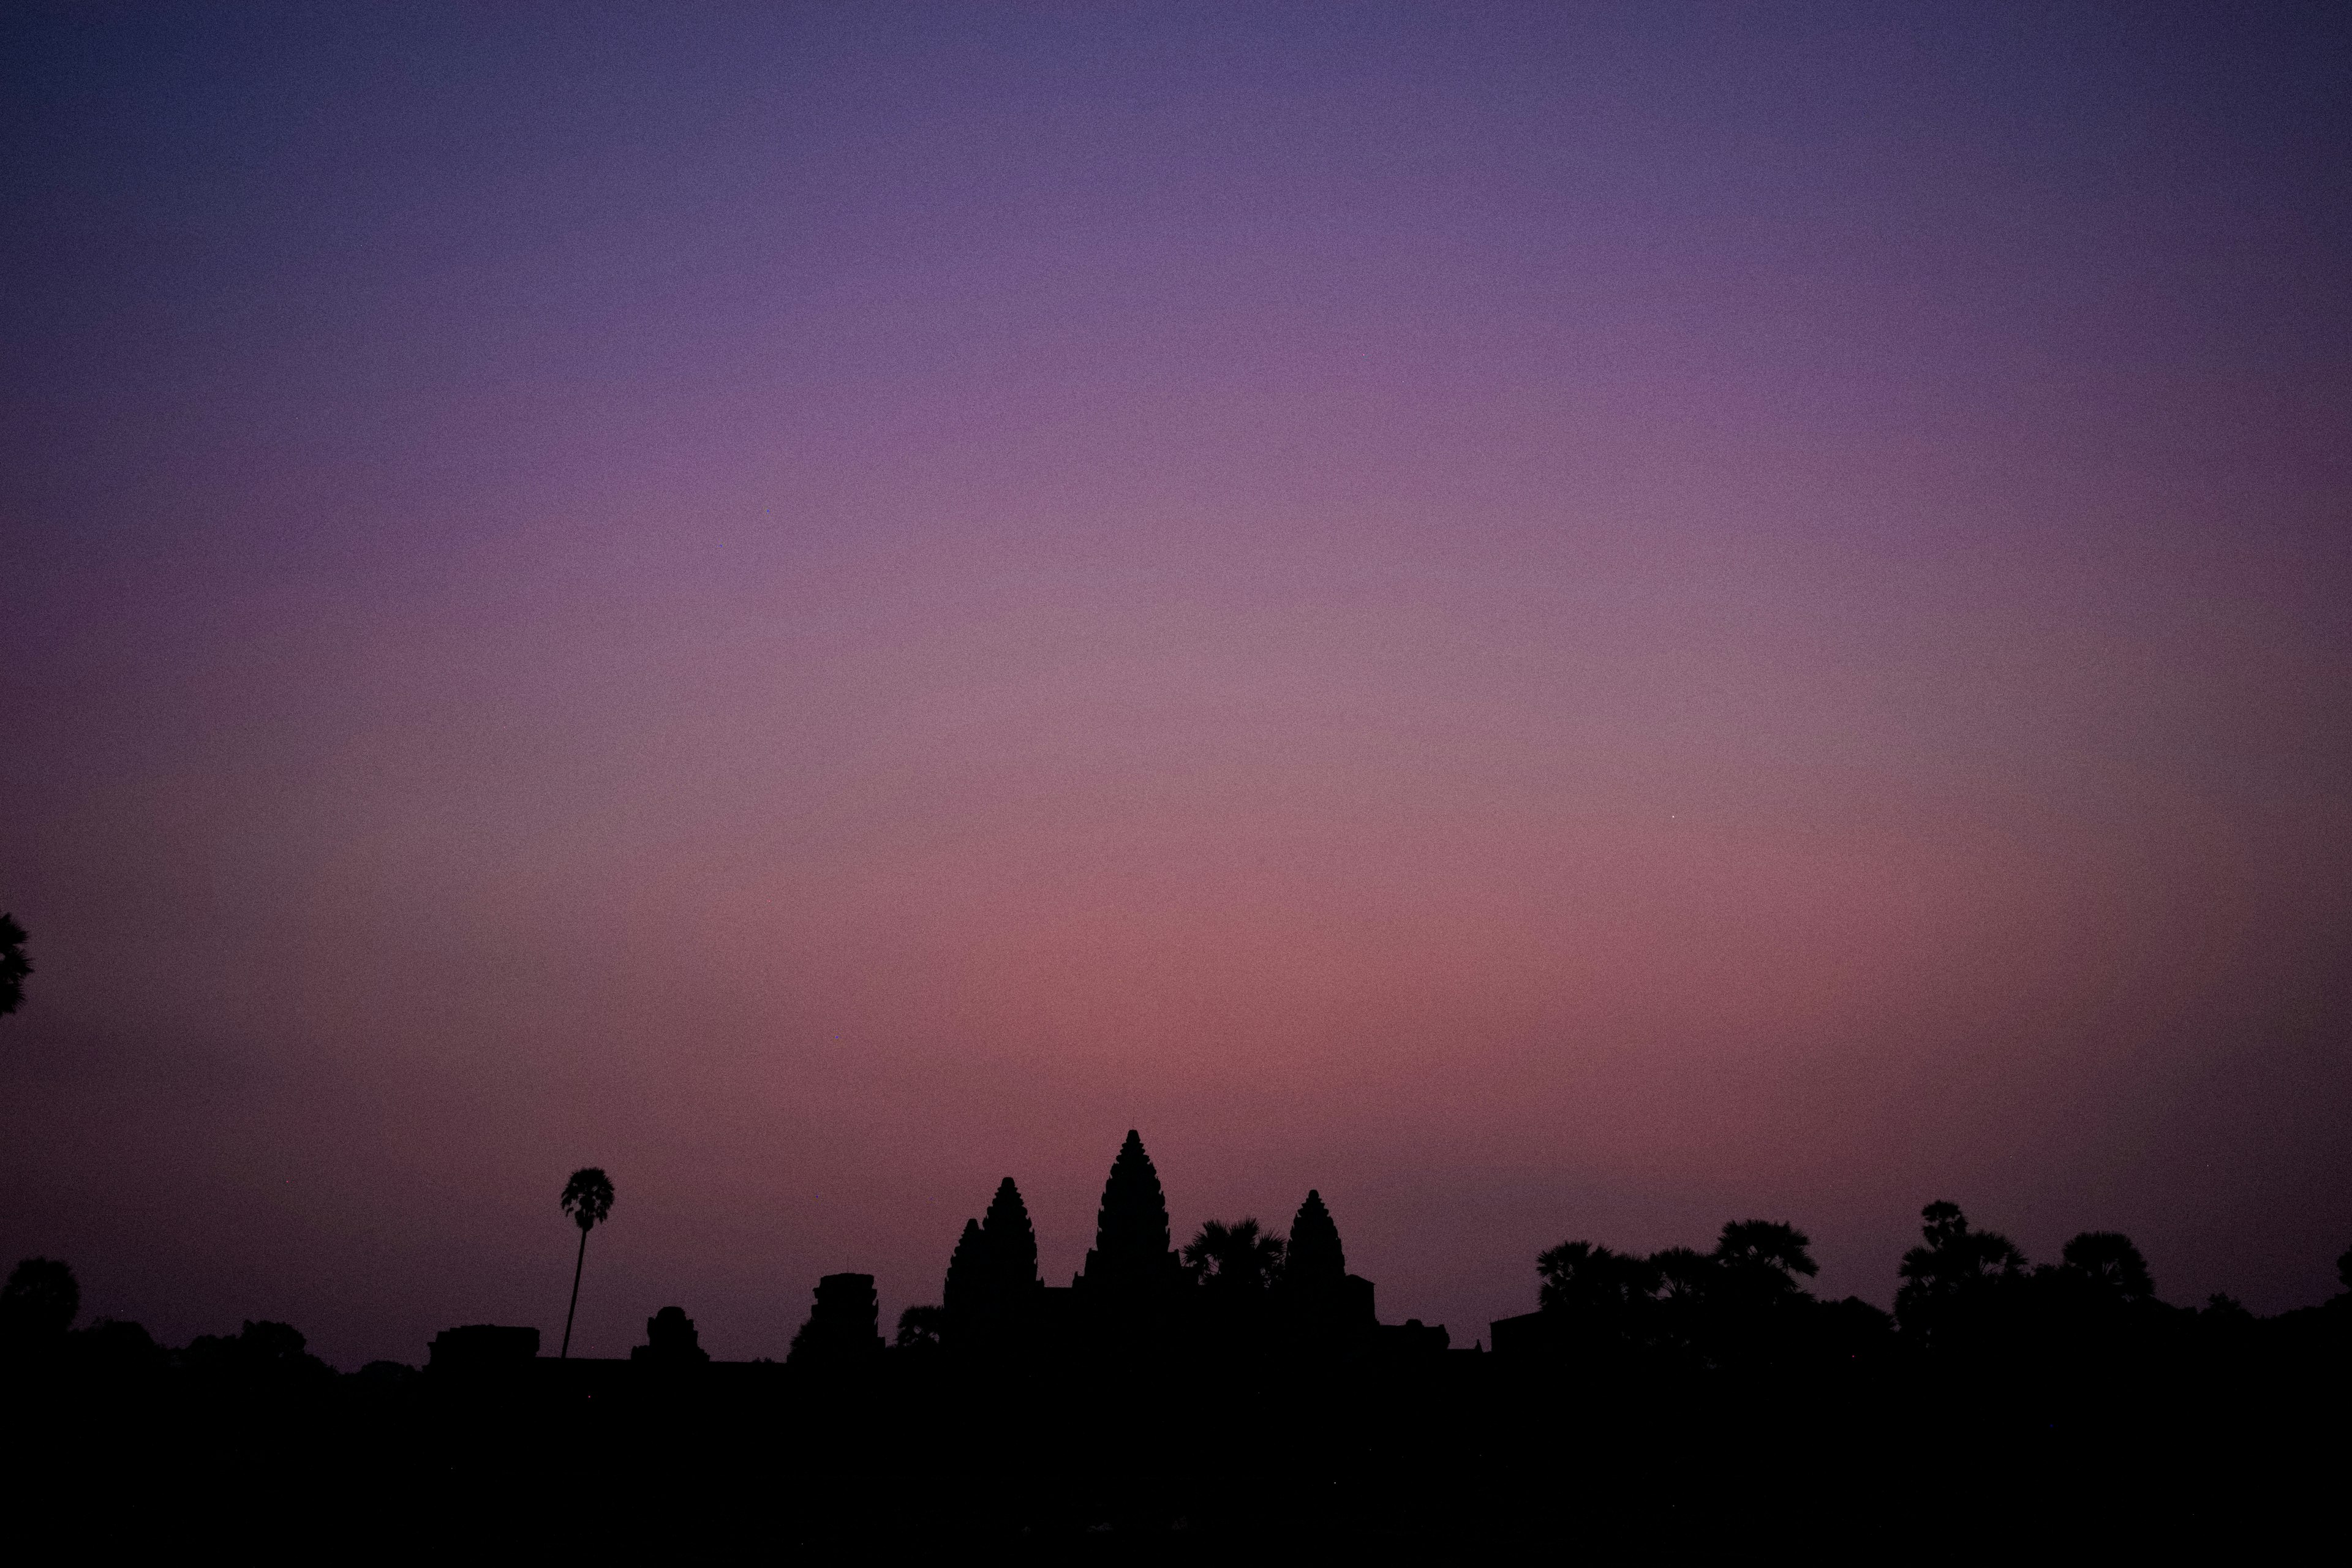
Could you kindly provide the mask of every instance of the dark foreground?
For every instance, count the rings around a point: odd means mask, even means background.
[[[1780,1552],[1944,1560],[2076,1551],[2098,1560],[2244,1553],[2307,1534],[2341,1544],[2350,1310],[2320,1309],[2220,1334],[2010,1361],[1997,1353],[1788,1369],[1672,1371],[1570,1352],[1528,1359],[1462,1352],[1318,1365],[1226,1354],[997,1363],[892,1351],[845,1374],[743,1363],[677,1367],[547,1360],[464,1376],[380,1366],[348,1376],[60,1363],[8,1369],[11,1536],[63,1536],[79,1554],[165,1545],[258,1558],[408,1552],[869,1556],[915,1552],[1072,1561],[1220,1561],[1359,1554],[1446,1561]]]

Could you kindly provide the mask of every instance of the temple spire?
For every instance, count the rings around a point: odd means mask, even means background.
[[[980,1227],[996,1289],[1009,1296],[1040,1288],[1037,1262],[1037,1247],[1032,1222],[1013,1177],[1003,1177]]]
[[[1133,1285],[1161,1283],[1179,1275],[1181,1267],[1171,1247],[1167,1207],[1159,1177],[1136,1130],[1129,1131],[1109,1173],[1098,1214],[1096,1247],[1088,1252],[1084,1277],[1091,1283]]]
[[[1292,1222],[1286,1265],[1288,1276],[1302,1285],[1316,1288],[1335,1287],[1347,1277],[1345,1258],[1337,1227],[1318,1191],[1310,1190]]]
[[[950,1261],[941,1298],[943,1309],[952,1316],[966,1315],[977,1310],[987,1291],[988,1247],[980,1220],[968,1218]]]

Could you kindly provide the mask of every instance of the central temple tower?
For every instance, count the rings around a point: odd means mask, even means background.
[[[1090,1293],[1148,1294],[1172,1288],[1182,1281],[1181,1263],[1171,1247],[1166,1202],[1157,1173],[1135,1130],[1130,1130],[1111,1167],[1098,1213],[1096,1244],[1087,1256],[1084,1270],[1075,1283]]]

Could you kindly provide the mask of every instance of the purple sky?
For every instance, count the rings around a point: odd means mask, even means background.
[[[554,1200],[574,1165],[604,1164],[620,1200],[590,1247],[578,1347],[617,1355],[675,1301],[719,1356],[780,1355],[822,1272],[877,1273],[886,1315],[935,1296],[957,1230],[1009,1173],[1030,1198],[1049,1280],[1077,1267],[1118,1139],[1141,1129],[1181,1230],[1324,1194],[1386,1318],[1444,1321],[1464,1343],[1533,1301],[1533,1253],[1563,1238],[1702,1246],[1726,1218],[1787,1218],[1811,1233],[1826,1290],[1886,1300],[1921,1203],[1948,1196],[2042,1258],[2081,1228],[2128,1231],[2174,1301],[2227,1289],[2265,1311],[2320,1300],[2352,1228],[2352,118],[2341,6],[1447,5],[11,7],[0,79],[0,902],[33,931],[31,1002],[0,1026],[0,1252],[69,1258],[90,1312],[138,1318],[168,1340],[284,1318],[346,1367],[477,1320],[561,1326],[574,1239]]]

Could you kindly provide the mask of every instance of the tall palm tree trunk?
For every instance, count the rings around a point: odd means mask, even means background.
[[[584,1247],[589,1227],[583,1226],[581,1229],[581,1241],[575,1262],[575,1278],[567,1315],[565,1333],[559,1359],[568,1359],[568,1350],[576,1309],[582,1268],[584,1263]]]

